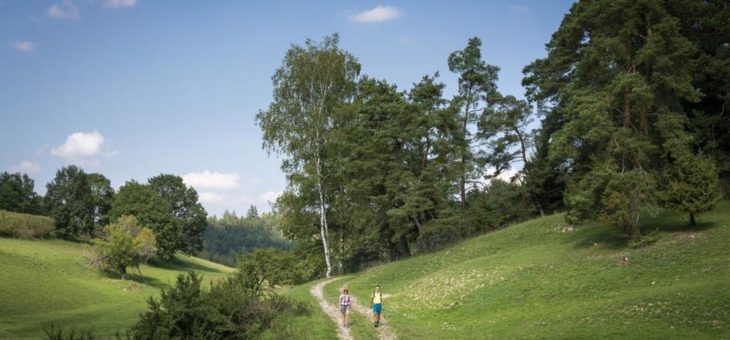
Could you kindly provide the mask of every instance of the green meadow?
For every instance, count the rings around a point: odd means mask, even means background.
[[[52,324],[65,329],[92,330],[95,335],[102,337],[110,336],[118,331],[122,333],[136,321],[140,312],[146,309],[146,299],[150,296],[157,296],[161,290],[174,284],[177,275],[183,272],[192,271],[202,274],[207,282],[221,278],[234,269],[193,257],[178,255],[171,261],[151,263],[140,267],[141,275],[134,269],[129,268],[131,279],[120,281],[117,277],[105,275],[87,266],[85,254],[87,244],[60,240],[27,240],[0,238],[0,338],[38,338],[44,336],[43,327]]]
[[[529,221],[464,241],[438,251],[379,266],[341,278],[325,286],[325,297],[335,305],[343,284],[363,303],[367,303],[373,285],[380,284],[385,294],[384,315],[392,332],[402,339],[577,338],[705,338],[709,339],[728,338],[730,333],[730,203],[724,200],[715,210],[702,216],[699,225],[689,229],[685,216],[668,212],[644,219],[642,229],[649,243],[637,247],[629,246],[616,229],[600,224],[568,226],[560,214]],[[145,265],[128,280],[119,280],[88,268],[85,263],[86,244],[59,240],[22,240],[1,238],[0,243],[0,338],[37,338],[43,335],[42,327],[51,323],[65,328],[90,329],[102,337],[127,329],[146,307],[145,300],[171,285],[179,273],[192,270],[204,275],[208,282],[223,277],[233,269],[192,257],[178,256],[172,261]],[[286,312],[262,338],[336,339],[336,326],[320,309],[308,291],[316,282],[280,289],[280,293],[309,306],[308,311]],[[366,317],[353,313],[350,332],[357,339],[374,339],[378,336]]]
[[[442,250],[379,266],[329,284],[325,289],[329,300],[336,304],[339,287],[346,284],[359,301],[367,303],[373,285],[380,284],[385,295],[384,314],[392,330],[400,339],[581,338],[639,338],[643,339],[698,338],[730,338],[730,202],[724,201],[713,211],[703,215],[698,227],[688,228],[686,216],[668,212],[644,220],[642,229],[649,243],[639,247],[629,246],[616,229],[598,224],[575,227],[567,225],[561,214],[529,221],[459,243]],[[370,339],[375,331],[364,329],[365,318],[355,318],[352,332],[356,338]]]

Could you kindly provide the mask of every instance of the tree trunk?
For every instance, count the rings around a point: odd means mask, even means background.
[[[428,244],[427,240],[423,237],[424,233],[422,225],[418,218],[418,216],[413,216],[413,220],[418,230],[419,236],[418,238],[419,242],[419,246],[421,251],[426,251],[428,248]]]
[[[126,279],[127,270],[126,272],[126,266],[122,265],[119,265],[118,268],[122,281]]]
[[[469,97],[471,96],[471,87],[467,91],[467,99],[465,105],[464,117],[462,129],[463,136],[465,145],[464,145],[461,156],[461,165],[462,171],[460,181],[460,200],[461,208],[465,210],[466,198],[466,174],[467,170],[466,159],[466,154],[469,150],[469,144],[467,139],[469,116],[469,110],[471,105],[471,101]]]
[[[340,228],[339,231],[339,250],[338,265],[337,263],[338,269],[338,274],[341,274],[340,275],[344,273],[344,239],[342,228]]]
[[[331,275],[332,268],[328,242],[328,228],[327,223],[325,203],[322,183],[321,168],[321,159],[319,149],[319,145],[316,146],[315,164],[317,177],[316,179],[317,183],[317,188],[319,196],[320,228],[320,234],[323,247],[326,266],[326,277],[330,277]]]
[[[517,135],[520,141],[521,150],[521,154],[523,162],[523,170],[526,176],[528,175],[527,166],[528,161],[526,154],[527,153],[525,139],[519,129],[515,126],[513,126],[513,129]],[[530,196],[535,206],[539,212],[541,217],[545,217],[544,211],[531,186],[529,189]]]
[[[689,214],[690,218],[690,224],[691,226],[695,226],[696,224],[695,214],[693,213],[691,213]]]

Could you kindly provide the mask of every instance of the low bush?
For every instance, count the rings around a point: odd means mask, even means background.
[[[54,229],[54,220],[48,217],[28,214],[18,213],[0,210],[0,236],[20,238],[40,238],[49,236]]]
[[[240,272],[235,276],[214,284],[206,291],[202,286],[202,278],[193,272],[178,276],[176,284],[172,289],[162,291],[159,301],[153,297],[148,300],[148,310],[142,314],[140,320],[131,328],[132,338],[149,339],[250,339],[258,337],[263,331],[271,327],[273,320],[287,310],[297,311],[303,307],[270,291],[261,290],[257,282],[257,277]]]

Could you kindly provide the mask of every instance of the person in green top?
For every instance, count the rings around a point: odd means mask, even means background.
[[[383,299],[381,290],[380,286],[376,286],[371,296],[371,307],[373,312],[373,316],[374,326],[377,327],[379,326],[381,317]]]

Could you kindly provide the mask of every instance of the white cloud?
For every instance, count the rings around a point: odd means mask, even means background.
[[[360,23],[365,23],[382,22],[392,20],[398,17],[402,14],[400,10],[393,6],[377,6],[371,9],[353,14],[348,17],[352,21]]]
[[[15,165],[10,168],[10,172],[18,172],[22,173],[31,174],[38,173],[40,170],[40,166],[38,163],[30,161],[23,160],[19,164]]]
[[[512,11],[515,12],[522,14],[529,14],[530,12],[530,8],[524,5],[512,5],[508,8]]]
[[[33,52],[35,49],[35,44],[30,41],[25,40],[21,41],[16,41],[10,44],[10,47],[20,52],[27,52],[25,53]]]
[[[113,8],[129,8],[133,7],[137,4],[137,0],[104,0],[104,7]]]
[[[75,19],[79,18],[79,12],[78,7],[74,4],[72,0],[63,0],[62,2],[51,5],[52,6],[48,8],[47,12],[49,16],[60,19]]]
[[[103,135],[97,131],[94,131],[89,133],[79,132],[74,133],[68,136],[64,144],[51,148],[51,154],[71,160],[75,160],[92,157],[100,154],[105,139]]]
[[[259,178],[255,178],[250,180],[251,184],[259,184],[263,182],[263,179]]]
[[[219,203],[223,202],[223,197],[220,195],[216,193],[212,192],[200,192],[199,194],[199,198],[200,202],[205,203]]]
[[[198,190],[204,189],[213,190],[228,190],[240,187],[240,176],[235,173],[224,173],[212,172],[205,170],[206,171],[190,173],[183,175],[183,181],[188,185],[193,187]]]
[[[270,190],[258,196],[259,200],[263,202],[275,202],[277,198],[283,194],[283,191],[276,191]]]

